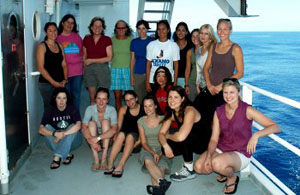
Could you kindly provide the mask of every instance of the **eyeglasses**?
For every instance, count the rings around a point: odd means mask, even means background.
[[[116,29],[122,30],[128,28],[126,27],[117,27]]]

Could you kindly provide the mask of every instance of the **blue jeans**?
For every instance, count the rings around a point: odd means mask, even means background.
[[[44,105],[44,112],[49,105],[50,105],[51,100],[54,89],[54,88],[51,84],[47,83],[43,83],[39,82],[38,85],[43,101]]]
[[[83,79],[82,75],[80,75],[78,76],[69,77],[68,79],[68,82],[66,86],[67,89],[73,99],[74,106],[79,110],[80,108],[80,103],[81,89],[82,79]]]
[[[45,136],[45,141],[48,148],[54,152],[54,155],[58,156],[63,160],[65,160],[68,155],[70,152],[70,151],[75,149],[81,145],[82,137],[81,133],[80,132],[76,132],[76,133],[69,135],[68,135],[57,143],[54,142],[54,137],[52,136]],[[47,130],[54,131],[55,129],[50,125],[46,125],[45,127]],[[70,125],[68,128],[68,129],[72,127],[74,125]]]

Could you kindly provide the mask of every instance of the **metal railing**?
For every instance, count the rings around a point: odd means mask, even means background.
[[[300,102],[281,96],[259,88],[243,82],[240,82],[242,86],[242,93],[243,101],[247,102],[248,104],[252,105],[252,101],[253,91],[270,98],[291,106],[295,108],[300,109]],[[252,157],[251,162],[258,168],[279,188],[286,194],[296,194],[293,192],[275,176],[270,172],[260,163],[254,158]],[[293,145],[289,143],[285,140],[274,134],[270,134],[272,135],[268,135],[269,137],[295,154],[299,157],[300,157],[300,149]],[[261,130],[265,127],[262,127],[259,123],[255,122],[254,121],[253,126],[259,130]]]

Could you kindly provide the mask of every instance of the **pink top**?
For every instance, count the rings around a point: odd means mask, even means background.
[[[82,49],[82,40],[80,36],[76,33],[72,32],[71,34],[66,36],[67,35],[60,34],[57,39],[57,42],[61,44],[63,46],[65,54],[66,61],[68,69],[68,77],[76,76],[81,75],[83,74],[82,70],[83,68]]]
[[[224,152],[235,151],[237,151],[243,154],[250,159],[251,155],[247,151],[247,145],[252,135],[252,120],[249,120],[246,115],[248,104],[244,102],[240,101],[239,102],[238,107],[235,112],[233,116],[230,120],[226,117],[225,111],[225,107],[226,103],[216,109],[216,112],[219,120],[220,128],[220,135],[218,145],[217,147]]]
[[[101,37],[95,45],[95,43],[92,35],[86,35],[83,41],[83,46],[86,48],[87,52],[87,58],[91,58],[91,59],[107,57],[106,48],[112,44],[111,38],[104,35],[101,36]]]

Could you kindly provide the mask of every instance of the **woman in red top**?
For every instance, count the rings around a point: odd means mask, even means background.
[[[153,95],[157,98],[159,105],[160,108],[164,115],[167,102],[167,93],[170,88],[171,88],[172,84],[172,77],[170,72],[168,68],[163,66],[160,66],[155,72],[153,80],[154,80],[154,83],[152,87],[153,91]]]
[[[95,101],[96,89],[99,87],[110,88],[110,70],[108,66],[108,62],[112,60],[112,42],[110,38],[104,35],[104,31],[106,27],[104,19],[98,17],[94,17],[91,21],[89,28],[91,34],[86,36],[83,41],[83,51],[84,69],[84,73],[83,77],[85,85],[88,89],[90,97],[90,103],[94,105]]]

